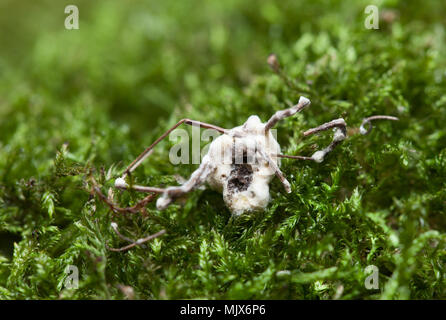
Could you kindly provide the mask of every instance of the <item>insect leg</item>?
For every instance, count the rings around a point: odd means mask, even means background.
[[[299,160],[313,160],[313,158],[311,157],[301,156],[297,156],[281,154],[278,154],[275,156],[283,158],[287,158]]]
[[[112,227],[115,232],[122,239],[126,241],[130,242],[130,244],[126,246],[119,248],[112,248],[110,247],[106,244],[107,249],[111,251],[118,252],[124,251],[132,248],[136,246],[144,244],[144,243],[149,241],[166,233],[164,229],[156,233],[143,238],[141,238],[135,241],[124,236],[118,231],[116,223],[112,222]]]
[[[291,116],[292,116],[310,104],[310,100],[302,96],[301,96],[298,103],[294,106],[290,108],[278,111],[269,119],[265,125],[265,131],[269,130],[276,125],[279,121]]]
[[[122,178],[125,179],[125,177],[139,166],[151,153],[153,148],[160,142],[165,138],[175,129],[183,123],[188,125],[201,127],[209,129],[213,129],[221,133],[226,133],[227,131],[226,129],[210,124],[194,120],[188,119],[182,119],[158,138],[158,139],[143,151],[126,169],[123,174]],[[140,190],[144,192],[146,191]],[[147,191],[150,192],[152,191]]]
[[[290,184],[283,174],[280,169],[271,157],[266,153],[262,150],[258,150],[258,152],[263,159],[265,159],[272,168],[274,170],[275,174],[279,179],[283,185],[287,193],[291,193],[291,186]]]
[[[312,160],[316,162],[321,163],[326,155],[330,152],[347,137],[346,127],[346,123],[343,118],[339,118],[323,124],[315,128],[310,129],[304,132],[303,135],[306,136],[330,129],[334,128],[334,134],[332,142],[325,148],[321,150],[315,152],[311,157]]]
[[[136,203],[133,207],[120,207],[113,202],[114,201],[102,193],[95,179],[91,175],[90,180],[92,184],[92,193],[94,193],[103,201],[104,201],[113,212],[126,213],[135,213],[140,212],[143,207],[148,203],[152,202],[156,197],[156,193],[152,193]]]
[[[376,120],[380,120],[378,119],[385,120],[390,120],[397,121],[400,119],[399,118],[391,116],[381,115],[374,115],[376,116],[371,116],[367,118],[364,118],[359,130],[362,135],[366,135],[367,134],[372,130],[372,126],[371,121]],[[368,127],[367,129],[364,127],[367,123]]]
[[[165,209],[172,201],[181,196],[191,191],[205,182],[208,176],[212,173],[215,168],[215,164],[212,163],[208,156],[205,156],[202,161],[199,167],[193,172],[188,180],[184,184],[180,186],[169,187],[165,189],[162,196],[157,200],[157,208],[160,210]]]

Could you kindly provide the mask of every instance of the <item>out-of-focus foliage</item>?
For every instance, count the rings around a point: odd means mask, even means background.
[[[62,298],[83,299],[108,298],[170,299],[174,298],[307,299],[445,298],[446,182],[446,8],[441,1],[234,1],[69,1],[80,8],[80,30],[64,30],[64,3],[55,1],[22,2],[7,0],[0,2],[0,298],[13,299]],[[130,161],[180,118],[187,117],[229,128],[243,123],[250,114],[257,114],[265,121],[272,113],[296,102],[302,93],[313,101],[310,108],[278,125],[278,135],[285,154],[307,155],[330,142],[329,134],[303,139],[301,132],[342,115],[350,126],[349,138],[321,164],[283,160],[283,170],[292,184],[292,194],[285,194],[276,179],[271,186],[273,200],[266,211],[232,219],[219,193],[208,190],[193,191],[182,206],[180,202],[163,211],[157,211],[153,203],[147,206],[147,215],[114,215],[105,204],[89,194],[86,176],[91,169],[105,192]],[[138,183],[150,185],[175,185],[175,173],[187,177],[196,166],[169,164],[167,151],[174,142],[164,141],[133,177]],[[110,228],[110,221],[118,222],[122,233],[135,239],[165,229],[167,234],[129,252],[117,253],[106,250],[106,244],[116,247],[125,245]],[[398,115],[400,122],[378,122],[367,137],[356,134],[362,118],[374,114]],[[366,5],[377,3],[381,15],[379,31],[364,28]],[[69,264],[79,267],[79,290],[64,289],[65,269]],[[379,290],[367,290],[364,285],[367,265],[379,267]],[[286,80],[269,71],[266,58],[272,51],[278,55]],[[114,191],[115,201],[129,206],[142,196]],[[125,295],[124,285],[132,288],[134,295]]]

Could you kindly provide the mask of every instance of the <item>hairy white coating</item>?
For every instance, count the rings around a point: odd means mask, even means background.
[[[323,162],[326,152],[322,150],[323,151],[317,151],[313,154],[311,158],[316,162],[319,163]]]
[[[247,211],[264,209],[270,201],[269,187],[269,183],[275,174],[274,170],[269,164],[267,160],[260,156],[258,150],[262,150],[269,155],[276,165],[280,167],[280,159],[276,155],[280,153],[280,146],[269,129],[265,134],[265,124],[261,122],[258,116],[251,116],[243,125],[232,129],[226,134],[220,136],[211,143],[208,154],[210,161],[215,164],[215,168],[208,177],[207,181],[211,187],[223,193],[223,197],[226,204],[234,215],[239,215]]]
[[[365,127],[361,125],[359,131],[360,129],[360,134],[365,135],[368,133],[368,130],[364,128]]]
[[[323,162],[324,159],[326,155],[332,151],[336,146],[338,144],[344,140],[346,139],[346,135],[345,128],[342,129],[338,127],[335,127],[334,129],[333,127],[334,133],[332,141],[329,146],[325,148],[322,150],[317,151],[313,154],[311,158],[316,162],[319,163]],[[340,120],[345,123],[343,119]]]
[[[303,104],[307,105],[310,104],[310,100],[307,98],[303,96],[300,96],[298,103],[299,104]]]
[[[269,184],[274,175],[278,177],[287,193],[291,192],[291,186],[280,169],[280,157],[305,160],[311,160],[319,163],[323,162],[326,155],[334,150],[337,145],[347,138],[347,124],[343,118],[336,119],[305,131],[302,135],[307,136],[330,129],[334,131],[333,140],[327,147],[314,153],[311,157],[286,155],[280,154],[280,146],[270,130],[280,121],[301,111],[310,104],[310,100],[301,96],[297,104],[287,109],[276,111],[267,122],[262,123],[257,115],[250,116],[244,124],[229,130],[211,124],[185,118],[181,120],[163,134],[128,166],[122,177],[115,180],[115,187],[123,189],[131,189],[141,192],[160,194],[156,204],[158,209],[163,210],[176,199],[181,197],[194,189],[202,187],[206,183],[223,193],[224,201],[234,215],[240,215],[245,212],[264,209],[270,201]],[[183,185],[164,188],[135,185],[129,186],[125,181],[126,177],[149,156],[155,146],[170,133],[181,124],[185,124],[215,130],[222,134],[212,142],[200,165],[192,174],[188,180],[181,181]],[[363,119],[360,129],[360,134],[367,134],[372,128],[370,121],[382,119],[398,121],[397,117],[382,115],[374,115]],[[150,195],[139,202],[138,206],[151,200]],[[364,124],[369,124],[369,129],[364,128]],[[133,212],[136,206],[127,210]],[[272,58],[270,65],[275,63]],[[112,229],[118,226],[112,224]]]
[[[117,178],[115,181],[115,187],[118,188],[126,188],[128,185],[123,178]]]
[[[156,205],[158,210],[164,210],[170,204],[172,200],[170,198],[167,194],[168,193],[164,193],[162,196],[157,199]]]
[[[336,127],[335,129],[334,127],[334,133],[332,141],[337,143],[341,142],[346,139],[346,135],[341,129]]]

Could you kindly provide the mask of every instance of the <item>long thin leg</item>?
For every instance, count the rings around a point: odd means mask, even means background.
[[[323,161],[326,154],[330,152],[341,142],[346,138],[346,124],[343,118],[339,118],[341,119],[336,119],[329,122],[325,123],[320,126],[308,130],[303,133],[305,137],[306,136],[322,131],[330,129],[335,127],[335,133],[332,141],[329,146],[322,150],[315,152],[311,157],[301,156],[286,155],[282,154],[275,155],[282,158],[287,158],[301,160],[311,160],[319,163]]]
[[[162,135],[153,143],[140,154],[125,170],[122,177],[115,180],[115,187],[122,189],[129,189],[129,185],[125,181],[125,177],[139,166],[152,152],[154,147],[166,137],[175,129],[179,126],[184,123],[189,125],[201,127],[209,129],[213,129],[221,133],[225,133],[228,131],[226,129],[210,124],[202,122],[189,119],[186,118],[181,120],[168,130]],[[152,193],[163,193],[167,190],[164,188],[153,187],[136,185],[132,185],[131,189],[141,192]]]
[[[115,181],[115,187],[119,189],[125,189],[123,190],[131,189],[139,192],[148,193],[156,193],[161,194],[159,193],[163,193],[167,190],[164,188],[146,186],[136,185],[129,186],[125,181],[123,178],[117,178]]]
[[[298,103],[294,106],[290,108],[283,110],[277,111],[268,121],[265,125],[265,132],[266,132],[276,125],[279,121],[285,118],[292,116],[303,109],[310,104],[310,100],[302,96],[301,96]]]
[[[275,156],[283,158],[288,158],[298,160],[313,160],[313,158],[312,157],[302,156],[297,156],[281,154],[279,154],[275,155]]]
[[[338,118],[340,119],[336,119],[323,124],[315,128],[310,129],[304,132],[303,135],[306,136],[317,133],[318,132],[327,130],[336,127],[341,128],[344,130],[346,130],[346,123],[344,119],[342,118]]]
[[[122,177],[123,179],[130,173],[134,170],[150,155],[153,148],[161,141],[166,137],[175,129],[179,126],[184,123],[192,126],[196,126],[205,128],[209,129],[213,129],[221,133],[226,133],[227,131],[226,129],[210,124],[197,121],[189,119],[182,119],[162,135],[151,145],[147,148],[128,166],[124,172]],[[147,192],[152,192],[151,190]],[[142,191],[145,192],[147,191]],[[158,191],[153,191],[156,192]]]
[[[376,116],[371,116],[363,119],[363,121],[361,124],[360,129],[360,133],[363,135],[369,134],[372,129],[372,126],[371,121],[376,120],[390,120],[397,121],[400,119],[399,118],[391,116],[381,115],[374,115]],[[368,128],[367,129],[364,127],[367,123],[368,124]]]
[[[346,139],[347,135],[346,128],[346,123],[343,118],[339,118],[323,124],[315,128],[310,129],[304,132],[303,135],[306,136],[313,134],[333,128],[335,130],[332,142],[325,148],[321,150],[315,152],[310,158],[316,162],[321,163],[326,155],[332,151],[339,144]]]
[[[183,185],[179,186],[172,187],[166,188],[163,194],[157,201],[156,205],[159,210],[165,209],[172,201],[181,196],[189,192],[204,183],[209,175],[215,168],[215,164],[211,162],[208,156],[205,156],[202,161],[200,165],[191,175],[189,179]]]
[[[283,185],[287,193],[291,193],[291,186],[290,184],[283,174],[280,169],[271,157],[266,153],[262,150],[258,150],[259,153],[261,157],[265,159],[272,168],[274,170],[275,174],[279,179]]]
[[[132,242],[128,245],[120,248],[114,248],[110,247],[106,244],[107,249],[111,251],[118,252],[124,251],[132,248],[136,246],[144,244],[144,243],[149,241],[166,233],[164,229],[152,235],[150,235],[144,238],[139,239],[135,241],[124,236],[119,232],[117,228],[117,224],[112,222],[112,226],[113,230],[117,233],[120,238],[126,240],[124,241]]]
[[[126,213],[136,213],[140,211],[146,204],[151,202],[152,201],[153,201],[156,196],[157,195],[153,193],[147,196],[138,202],[134,206],[130,207],[119,207],[115,204],[107,197],[102,193],[98,187],[94,187],[94,191],[99,197],[102,200],[108,205],[111,210],[115,212]]]
[[[120,207],[114,203],[111,199],[103,194],[100,189],[95,179],[94,179],[91,175],[90,180],[92,184],[92,192],[93,192],[102,200],[106,203],[113,212],[126,213],[135,213],[140,212],[143,207],[148,203],[152,202],[155,198],[157,195],[156,193],[152,193],[136,203],[134,206],[130,207]]]
[[[312,160],[318,162],[322,162],[326,154],[332,151],[340,142],[346,138],[346,122],[341,118],[329,122],[322,125],[318,127],[308,130],[304,132],[304,136],[306,136],[325,130],[332,128],[335,128],[336,131],[331,144],[326,148],[313,154],[313,157],[295,156],[279,154],[275,156],[286,158],[302,160]],[[397,121],[400,119],[394,116],[380,115],[375,115],[363,119],[359,130],[362,135],[366,135],[372,130],[372,126],[371,121],[378,120],[390,120]],[[365,128],[365,125],[368,125],[368,128]]]
[[[149,187],[136,185],[129,186],[125,181],[121,178],[116,179],[115,183],[115,187],[122,189],[130,189],[141,192],[157,193],[161,193],[162,195],[157,201],[157,208],[160,210],[165,209],[172,201],[181,196],[189,192],[204,183],[209,175],[215,168],[215,164],[211,163],[211,162],[207,156],[205,156],[202,161],[200,165],[191,175],[189,179],[183,185],[164,188]]]
[[[124,240],[131,243],[135,242],[135,241],[125,236],[119,232],[118,228],[118,224],[114,222],[111,222],[111,226],[112,228],[118,236],[119,237]]]

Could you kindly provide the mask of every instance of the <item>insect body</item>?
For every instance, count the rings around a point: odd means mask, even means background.
[[[280,170],[280,158],[287,158],[313,161],[320,164],[329,153],[347,137],[347,125],[343,118],[336,119],[304,132],[302,135],[306,136],[330,129],[334,131],[332,142],[326,147],[313,153],[312,157],[281,154],[279,145],[271,130],[278,122],[299,112],[310,104],[310,100],[304,97],[300,97],[299,102],[290,108],[278,111],[266,122],[262,123],[259,117],[255,115],[249,117],[243,125],[230,129],[226,129],[210,124],[188,119],[182,119],[160,137],[130,164],[121,177],[115,180],[115,187],[122,189],[130,189],[150,194],[131,207],[121,208],[115,205],[112,200],[101,192],[95,180],[91,178],[94,191],[114,212],[126,212],[133,213],[141,210],[159,194],[156,205],[159,210],[164,209],[178,198],[206,183],[212,188],[221,192],[225,203],[233,215],[237,216],[249,211],[260,210],[264,209],[270,201],[269,184],[274,176],[278,177],[287,193],[292,192],[290,184]],[[203,158],[199,166],[182,185],[164,188],[127,184],[126,179],[151,153],[156,145],[182,123],[218,131],[221,135],[210,144],[208,152]],[[124,251],[144,243],[164,234],[166,230],[162,230],[152,235],[134,241],[122,235],[119,231],[116,223],[112,222],[111,226],[115,232],[121,239],[131,243],[121,248],[108,248],[113,251]],[[391,120],[399,120],[395,117],[376,115],[364,119],[360,127],[359,132],[364,135],[369,133],[372,128],[371,121],[382,119]]]
[[[280,154],[280,147],[270,130],[265,131],[265,124],[261,123],[259,116],[251,116],[243,125],[232,129],[220,136],[211,143],[208,154],[204,158],[202,164],[209,172],[206,181],[212,188],[222,192],[224,201],[233,214],[238,215],[246,211],[264,209],[269,201],[269,184],[280,164],[280,158],[276,155]]]
[[[206,183],[223,194],[223,198],[227,206],[235,216],[245,212],[262,209],[266,207],[270,200],[269,189],[269,184],[274,175],[279,178],[286,192],[291,193],[291,186],[280,170],[280,158],[287,158],[314,161],[318,163],[322,162],[327,154],[329,153],[346,138],[346,123],[343,118],[336,119],[304,132],[302,135],[306,136],[330,129],[334,131],[333,140],[327,147],[314,153],[311,157],[286,155],[280,153],[280,147],[271,130],[278,122],[299,112],[310,104],[310,100],[304,97],[300,97],[299,102],[293,107],[276,112],[267,122],[262,123],[259,117],[255,115],[249,117],[243,125],[230,129],[224,129],[214,125],[188,119],[181,120],[158,139],[133,161],[125,171],[122,177],[115,180],[115,187],[122,189],[127,189],[131,188],[137,191],[161,194],[156,203],[158,209],[163,210],[176,199]],[[204,156],[200,165],[192,174],[189,179],[180,186],[174,186],[165,188],[151,187],[127,184],[126,177],[150,155],[154,146],[182,123],[216,130],[222,134],[210,144],[208,153]],[[383,116],[374,116],[364,119],[360,132],[365,135],[371,128],[370,121],[380,119],[399,120],[395,117]],[[365,124],[369,124],[369,130],[364,129]]]

